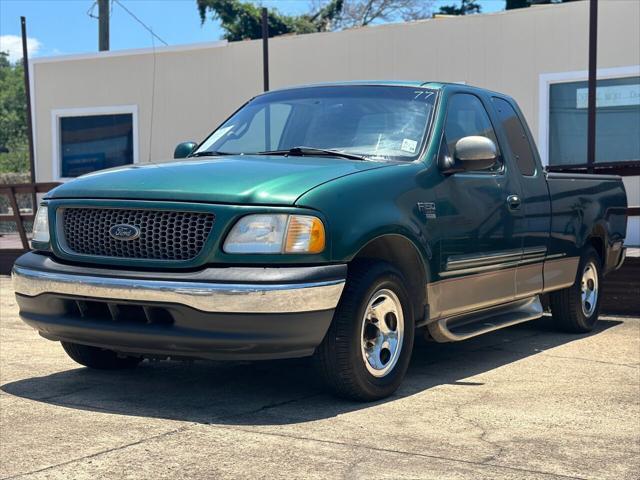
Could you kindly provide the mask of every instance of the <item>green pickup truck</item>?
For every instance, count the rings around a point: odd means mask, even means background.
[[[407,369],[417,333],[437,342],[453,342],[540,317],[548,303],[556,326],[570,332],[589,332],[597,321],[603,277],[623,264],[626,226],[626,194],[619,176],[545,173],[520,109],[509,96],[463,85],[422,82],[361,82],[300,87],[270,92],[251,99],[200,144],[182,143],[174,151],[178,162],[137,165],[91,173],[48,192],[34,220],[33,250],[16,261],[12,274],[21,318],[49,340],[60,341],[66,352],[80,364],[99,369],[132,368],[146,358],[269,359],[311,356],[322,379],[339,395],[364,401],[386,397],[398,388]]]

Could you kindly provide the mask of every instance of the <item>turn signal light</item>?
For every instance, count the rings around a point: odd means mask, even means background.
[[[291,215],[289,219],[285,244],[285,253],[309,253],[314,254],[322,252],[325,247],[325,232],[323,224],[319,218],[311,216],[295,215]]]

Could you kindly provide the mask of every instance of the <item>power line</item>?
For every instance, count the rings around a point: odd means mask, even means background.
[[[156,34],[154,32],[152,28],[148,26],[140,19],[128,9],[118,0],[111,0],[117,4],[134,19],[147,30],[149,31],[152,36],[156,38],[166,46],[170,45]]]
[[[94,1],[87,11],[86,14],[91,18],[95,19],[99,19],[99,17],[95,15],[94,14],[95,7],[97,6],[97,1]]]

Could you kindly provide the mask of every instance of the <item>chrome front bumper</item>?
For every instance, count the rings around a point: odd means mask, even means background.
[[[44,294],[50,294],[95,299],[179,304],[209,313],[289,313],[310,312],[334,309],[337,305],[345,284],[344,279],[290,284],[217,283],[197,281],[151,280],[136,278],[112,277],[50,272],[23,267],[15,265],[12,272],[14,290],[17,294],[32,297]]]

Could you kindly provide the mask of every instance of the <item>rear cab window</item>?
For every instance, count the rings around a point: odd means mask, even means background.
[[[511,104],[504,99],[497,97],[492,97],[492,102],[495,108],[496,112],[506,136],[511,153],[522,175],[527,176],[533,176],[536,172],[536,166],[533,149],[525,128],[519,116]]]

